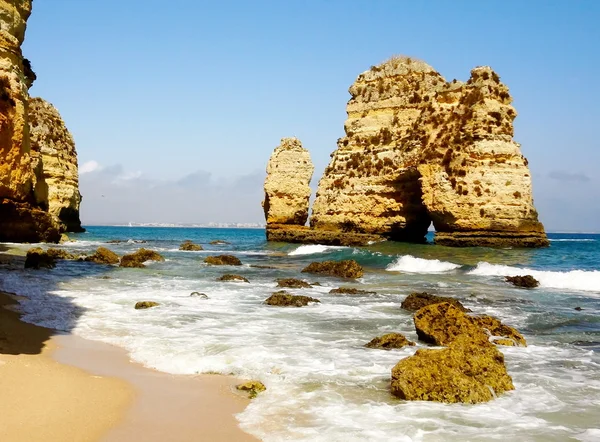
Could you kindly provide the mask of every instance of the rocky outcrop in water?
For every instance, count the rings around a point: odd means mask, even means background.
[[[415,292],[407,296],[401,304],[401,308],[411,311],[416,311],[428,305],[446,302],[453,305],[463,312],[471,311],[464,307],[460,301],[454,298],[434,295],[425,292],[419,293]]]
[[[285,291],[280,291],[273,293],[270,297],[265,300],[265,303],[272,306],[295,307],[299,307],[306,306],[310,303],[317,303],[321,302],[318,299],[306,296],[300,295],[293,295]]]
[[[340,261],[334,261],[312,262],[301,271],[304,273],[309,273],[320,274],[339,277],[342,278],[359,278],[363,276],[364,272],[363,268],[355,260],[344,260]]]
[[[51,104],[40,98],[31,98],[29,102],[29,118],[31,151],[34,169],[41,168],[42,172],[42,177],[48,188],[48,212],[56,218],[63,224],[66,231],[73,232],[83,232],[79,215],[81,196],[79,189],[77,155],[73,138],[68,130],[57,109]]]
[[[293,225],[302,226],[307,222],[311,190],[309,186],[314,169],[308,150],[304,149],[300,141],[296,138],[283,138],[280,145],[274,151],[267,165],[267,176],[264,184],[265,198],[262,203],[267,223],[267,234],[269,235],[269,225]],[[275,237],[270,240],[277,240]]]
[[[29,61],[22,56],[21,47],[25,34],[26,22],[31,12],[31,0],[0,0],[0,241],[23,242],[59,242],[62,230],[80,230],[78,214],[67,209],[62,212],[59,206],[64,203],[63,197],[69,198],[65,189],[77,181],[76,162],[74,176],[70,162],[64,173],[57,170],[56,160],[48,171],[44,170],[43,162],[32,149],[32,141],[30,137],[30,112],[36,114],[36,109],[31,110],[28,90],[36,78]],[[67,203],[71,209],[79,204],[79,193],[75,185],[73,200]],[[62,126],[56,129],[47,127],[48,131],[58,138],[64,126],[61,121]],[[50,189],[45,177],[47,172],[52,179]],[[52,154],[53,159],[61,156]]]
[[[488,342],[474,342],[464,335],[442,350],[433,349],[420,349],[412,356],[401,360],[392,370],[391,393],[402,399],[409,400],[420,400],[453,403],[461,402],[466,403],[477,403],[491,401],[496,395],[515,389],[511,378],[508,374],[504,362],[504,355],[492,344]]]
[[[365,347],[370,348],[375,348],[387,350],[393,349],[402,348],[406,346],[415,346],[414,342],[410,341],[403,335],[399,333],[389,333],[375,338],[365,345]]]
[[[403,241],[422,242],[432,222],[436,230],[435,243],[452,246],[512,246],[533,247],[549,245],[543,227],[538,220],[531,195],[531,176],[519,145],[513,141],[513,121],[516,115],[508,89],[490,67],[474,68],[468,82],[447,81],[427,63],[404,57],[395,57],[361,74],[349,90],[351,97],[347,106],[346,135],[338,140],[338,146],[319,184],[310,222],[312,229],[299,229],[277,238],[295,242],[318,242],[315,238],[342,238],[348,234],[366,235]],[[322,243],[333,244],[334,239]]]

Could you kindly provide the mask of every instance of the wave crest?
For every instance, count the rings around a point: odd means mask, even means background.
[[[338,246],[331,246],[316,244],[310,245],[304,245],[300,246],[296,249],[288,253],[289,256],[305,255],[312,254],[323,253],[335,250],[343,249],[346,247]]]
[[[428,259],[418,258],[411,255],[405,255],[399,257],[392,263],[387,266],[385,270],[392,271],[400,271],[412,273],[439,273],[454,270],[460,267],[460,265],[435,259],[430,260]]]

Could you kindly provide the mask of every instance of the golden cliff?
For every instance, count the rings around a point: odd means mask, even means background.
[[[48,187],[48,211],[64,225],[67,231],[74,232],[82,231],[79,215],[79,207],[81,199],[78,182],[78,172],[77,155],[73,138],[68,130],[57,109],[51,104],[40,98],[32,98],[29,102],[29,117],[31,150],[35,169],[40,161],[43,174],[43,178]]]
[[[28,60],[22,57],[21,46],[24,39],[27,20],[31,12],[31,0],[0,0],[0,241],[25,242],[49,241],[54,242],[60,240],[60,233],[65,229],[49,211],[48,186],[45,180],[42,161],[34,161],[32,157],[29,124],[29,98],[28,89],[36,78]]]
[[[544,246],[548,244],[542,224],[538,221],[531,194],[531,179],[526,160],[513,140],[513,121],[516,115],[507,88],[489,67],[475,68],[468,83],[448,82],[426,63],[405,57],[395,57],[361,74],[349,90],[351,97],[347,106],[346,136],[338,140],[338,146],[319,184],[310,222],[311,229],[285,228],[290,233],[274,238],[304,242],[344,243],[349,234],[354,235],[354,243],[364,243],[375,238],[422,242],[432,221],[436,230],[435,243],[452,246]]]

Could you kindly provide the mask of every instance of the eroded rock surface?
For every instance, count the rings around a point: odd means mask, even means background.
[[[340,261],[332,261],[314,262],[310,264],[301,271],[304,273],[322,274],[331,276],[335,276],[343,278],[359,278],[363,276],[364,272],[362,267],[354,260],[344,260]]]
[[[86,257],[85,261],[97,263],[102,264],[119,264],[119,256],[112,251],[104,247],[99,247],[94,254]]]
[[[464,307],[460,301],[454,298],[434,295],[425,292],[419,293],[415,292],[407,296],[401,305],[402,308],[411,311],[416,311],[428,305],[446,302],[451,304],[460,309],[461,311],[466,312],[471,311]]]
[[[157,252],[143,248],[142,248],[134,253],[125,255],[121,258],[120,267],[135,268],[145,268],[144,262],[149,261],[164,261],[165,259]]]
[[[283,138],[280,145],[274,151],[267,165],[267,177],[264,184],[265,198],[263,202],[263,207],[267,224],[282,224],[303,225],[307,222],[311,190],[309,186],[314,169],[308,150],[304,149],[300,141],[296,138]]]
[[[282,278],[277,280],[277,287],[292,288],[311,288],[312,286],[308,282],[301,280],[293,278]]]
[[[529,275],[523,276],[505,276],[505,280],[518,287],[529,288],[534,288],[539,286],[539,281],[534,278],[533,276]]]
[[[248,279],[240,275],[232,274],[225,274],[218,278],[218,281],[229,282],[242,282],[249,283]]]
[[[488,342],[473,342],[466,336],[462,336],[445,348],[440,350],[434,349],[420,349],[412,356],[399,361],[392,370],[391,392],[403,400],[420,400],[453,403],[461,402],[466,403],[477,403],[491,401],[496,395],[515,389],[504,363],[504,355],[492,344]]]
[[[77,154],[74,141],[58,111],[53,105],[40,98],[30,98],[29,103],[29,120],[32,163],[33,169],[42,169],[42,177],[48,189],[48,212],[56,218],[63,224],[66,231],[73,232],[85,231],[81,226],[79,211],[81,196],[79,189]]]
[[[298,295],[293,295],[285,291],[280,291],[273,293],[270,297],[265,300],[265,303],[272,306],[281,306],[288,307],[286,306],[299,307],[305,306],[311,303],[316,303],[320,302],[318,299],[306,296]]]
[[[375,338],[365,345],[365,347],[370,348],[378,348],[387,350],[392,349],[401,348],[407,346],[413,346],[416,344],[414,342],[410,341],[403,335],[399,333],[389,333]]]
[[[202,251],[203,249],[201,245],[196,244],[189,240],[186,240],[180,245],[179,250],[186,251]]]
[[[210,265],[226,265],[239,266],[243,264],[237,257],[230,255],[218,255],[216,256],[209,256],[204,259],[204,262]]]

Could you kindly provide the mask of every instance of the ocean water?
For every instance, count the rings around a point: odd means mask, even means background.
[[[60,261],[55,269],[34,271],[0,269],[0,289],[26,296],[21,305],[27,321],[124,347],[135,360],[155,369],[175,374],[222,373],[263,381],[267,387],[238,417],[242,429],[266,441],[297,440],[326,441],[440,441],[514,440],[525,441],[600,441],[600,235],[550,234],[551,247],[539,250],[471,248],[457,249],[431,245],[380,243],[361,248],[266,243],[263,230],[113,227],[89,227],[86,233],[72,235],[77,241],[60,246],[73,252],[89,253],[103,245],[122,255],[144,247],[157,250],[167,261],[149,264],[146,269],[128,269],[82,262]],[[501,347],[516,389],[486,404],[472,405],[401,401],[388,393],[392,366],[425,345],[390,351],[367,349],[363,345],[376,336],[395,330],[417,342],[411,314],[399,308],[402,300],[414,290],[456,297],[476,313],[493,315],[522,331],[528,342],[527,348]],[[289,291],[319,298],[322,303],[300,308],[269,307],[262,302],[276,289],[276,278],[295,277],[322,284],[313,288]],[[365,267],[365,276],[356,282],[300,273],[309,262],[330,259],[355,259]],[[504,275],[531,274],[542,283],[537,289],[520,289],[503,282]],[[241,267],[206,266],[201,260],[212,254],[234,254],[244,262]],[[376,291],[375,295],[329,295],[329,289],[346,285]],[[215,281],[223,273],[238,273],[249,279],[250,283]],[[206,248],[198,252],[178,251],[180,242],[190,239]],[[134,311],[135,301],[159,301],[160,307]],[[189,296],[195,291],[207,294],[209,299]],[[209,245],[218,238],[232,244]],[[126,241],[118,244],[106,244],[110,240]],[[25,250],[30,245],[14,245]]]

